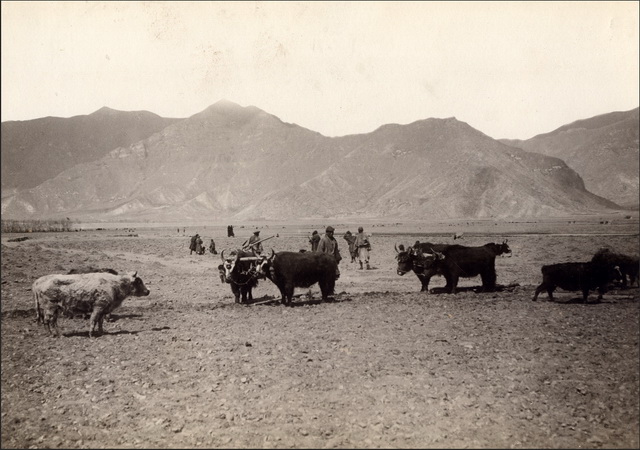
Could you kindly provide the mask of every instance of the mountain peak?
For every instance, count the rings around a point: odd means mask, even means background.
[[[222,99],[211,105],[202,111],[192,116],[192,117],[200,119],[210,120],[210,119],[226,121],[242,121],[251,120],[256,117],[260,116],[267,117],[272,117],[271,115],[260,109],[254,106],[247,106],[245,107],[231,101],[224,99]]]
[[[89,115],[113,115],[119,113],[119,111],[110,108],[106,106],[102,107],[91,114]]]
[[[222,108],[243,108],[240,105],[227,99],[221,99],[213,104],[211,107]]]

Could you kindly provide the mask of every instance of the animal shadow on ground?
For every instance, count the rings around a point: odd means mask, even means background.
[[[606,301],[603,299],[599,300],[589,299],[585,302],[582,297],[573,297],[568,299],[564,299],[560,300],[556,297],[553,301],[548,300],[553,303],[562,304],[568,304],[566,305],[573,304],[594,305],[606,303],[612,303]]]
[[[110,319],[106,320],[109,322],[115,322],[121,319],[129,319],[143,317],[143,315],[141,314],[121,314],[115,315],[117,314],[111,314]]]
[[[337,300],[334,296],[330,296],[325,300],[319,298],[313,299],[315,298],[310,298],[306,300],[298,301],[292,301],[289,307],[298,307],[305,306],[318,305],[324,303],[336,303],[344,300]]]
[[[317,297],[315,298],[309,296],[306,292],[305,294],[300,294],[294,295],[290,307],[318,305],[324,303],[335,303],[347,301],[351,301],[351,298],[341,298],[341,294],[330,296],[325,300]],[[254,299],[243,304],[245,306],[258,306],[262,305],[275,306],[281,306],[281,300],[279,297],[265,296],[261,298]]]
[[[104,332],[101,334],[97,334],[97,337],[107,336],[112,335],[137,335],[140,331],[133,331],[119,330],[121,331],[108,332]],[[88,331],[74,331],[70,332],[65,332],[60,334],[66,337],[73,337],[80,336],[89,337]]]
[[[484,290],[482,286],[459,287],[455,288],[458,293],[467,292],[482,293],[501,292],[508,291],[512,291],[519,286],[518,282],[513,284],[505,285],[496,285],[494,289],[490,290]],[[439,294],[448,293],[448,290],[444,287],[436,287],[430,289],[429,292],[433,294]]]

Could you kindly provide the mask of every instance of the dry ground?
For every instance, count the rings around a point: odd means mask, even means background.
[[[218,279],[219,255],[189,255],[188,236],[198,231],[208,244],[212,236],[219,250],[240,246],[253,229],[235,227],[236,238],[226,238],[226,227],[170,228],[105,229],[65,233],[2,234],[2,448],[191,448],[195,447],[328,448],[424,447],[429,448],[639,448],[639,288],[613,290],[600,303],[578,303],[579,293],[557,291],[558,303],[530,301],[544,263],[587,260],[602,245],[627,254],[639,254],[638,219],[615,227],[594,223],[458,223],[454,229],[465,232],[462,244],[476,245],[508,239],[514,256],[497,260],[498,283],[509,287],[494,293],[474,293],[480,277],[461,281],[462,292],[455,295],[419,293],[420,283],[414,274],[396,275],[394,243],[412,244],[416,239],[451,243],[451,225],[367,225],[365,231],[373,232],[372,271],[358,271],[345,252],[344,225],[335,227],[344,258],[334,300],[322,303],[318,287],[297,290],[292,309],[271,301],[279,295],[269,280],[262,281],[253,294],[260,303],[251,306],[235,305],[229,287]],[[36,324],[30,285],[39,276],[85,265],[113,268],[121,272],[137,270],[151,292],[148,297],[127,299],[99,338],[88,338],[86,319],[60,319],[64,337],[51,339],[44,328]],[[261,237],[280,235],[264,243],[266,249],[295,250],[308,247],[306,236],[313,227],[274,226],[262,230]],[[431,280],[434,288],[442,287],[445,281],[440,276]],[[26,241],[9,242],[25,235]]]

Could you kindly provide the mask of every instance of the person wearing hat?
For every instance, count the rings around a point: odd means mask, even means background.
[[[370,270],[369,259],[369,251],[371,247],[367,236],[364,234],[363,227],[360,226],[358,229],[358,233],[355,238],[355,245],[357,249],[358,254],[358,258],[360,265],[361,271],[363,268],[363,262],[366,266],[366,270]]]
[[[263,251],[262,243],[257,241],[260,241],[260,236],[259,238],[260,230],[255,230],[252,236],[249,238],[248,245],[254,253],[256,255],[260,255]]]
[[[310,238],[309,237],[309,242],[311,245],[311,250],[312,252],[317,251],[318,245],[320,240],[320,236],[317,231],[318,230],[314,230]]]
[[[347,231],[343,237],[347,242],[349,247],[349,252],[351,257],[351,261],[352,263],[356,261],[357,253],[357,249],[355,246],[355,236],[349,231]]]
[[[318,252],[326,253],[331,255],[335,258],[338,265],[342,258],[339,252],[338,244],[333,235],[335,230],[332,226],[327,226],[325,233],[320,240],[318,244]],[[338,266],[336,266],[336,279],[339,279],[340,273]]]

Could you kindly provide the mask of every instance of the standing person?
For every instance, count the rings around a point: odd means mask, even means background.
[[[312,252],[317,251],[318,247],[318,244],[320,240],[320,236],[317,231],[318,230],[314,230],[312,233],[311,237],[309,238],[309,242],[311,245],[311,250]]]
[[[204,250],[203,241],[199,235],[196,235],[195,248],[196,254],[200,255],[204,254]]]
[[[249,238],[248,245],[255,255],[260,255],[263,251],[262,243],[261,243],[257,241],[260,241],[259,233],[260,235],[260,230],[256,230],[253,235]]]
[[[355,239],[355,243],[358,253],[358,257],[360,265],[360,269],[363,270],[363,261],[366,265],[366,269],[369,270],[370,269],[369,260],[369,252],[371,248],[368,238],[364,233],[363,227],[358,227],[358,233]]]
[[[325,233],[319,241],[317,251],[329,254],[333,256],[336,260],[338,265],[342,258],[339,252],[338,244],[333,235],[335,230],[332,226],[328,226]],[[336,266],[336,280],[339,278],[340,274],[339,268],[340,267]]]
[[[343,237],[348,243],[350,256],[351,256],[351,261],[352,263],[356,261],[357,252],[357,248],[355,247],[355,243],[356,237],[352,235],[351,231],[347,231]]]
[[[189,247],[190,251],[190,255],[194,252],[192,251],[196,251],[196,242],[198,238],[199,240],[199,234],[196,233],[195,235],[191,237],[190,241],[190,245]]]
[[[228,237],[234,237],[233,225],[228,225],[227,229],[228,235]]]
[[[217,253],[214,240],[212,238],[210,242],[209,249],[210,253],[214,254],[218,254]]]

